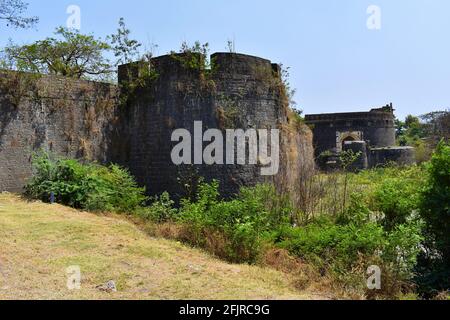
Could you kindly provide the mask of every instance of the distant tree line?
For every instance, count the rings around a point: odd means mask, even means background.
[[[450,110],[446,110],[444,111],[437,111],[428,113],[419,117],[408,115],[404,121],[396,120],[396,129],[397,143],[401,146],[412,146],[416,148],[419,162],[430,160],[429,159],[433,151],[441,140],[450,141]]]

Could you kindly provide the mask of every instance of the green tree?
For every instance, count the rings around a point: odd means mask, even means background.
[[[429,249],[432,268],[431,275],[432,273],[440,289],[450,289],[450,205],[450,145],[441,142],[437,148],[428,167],[429,177],[422,194],[420,209],[422,217],[426,223],[426,235],[427,239],[426,246]]]
[[[450,139],[450,109],[445,111],[438,111],[429,113],[421,116],[421,120],[425,121],[425,126],[427,134],[433,146],[437,145],[441,139],[443,139],[448,142]]]
[[[401,120],[396,118],[395,120],[396,138],[398,139],[402,136],[404,135],[406,128],[405,122],[401,121]]]
[[[11,26],[17,28],[28,28],[32,27],[38,23],[39,18],[34,16],[32,17],[24,17],[23,15],[28,7],[28,3],[26,3],[21,0],[0,0],[0,20],[6,21],[7,26]]]
[[[112,72],[110,63],[104,56],[105,52],[110,49],[110,45],[100,39],[96,39],[93,35],[84,35],[74,30],[70,30],[63,27],[58,27],[55,32],[56,37],[52,37],[41,40],[29,45],[25,45],[21,46],[13,45],[8,46],[5,51],[8,60],[12,61],[15,68],[22,71],[53,74],[76,78],[100,78]]]
[[[421,122],[419,118],[412,115],[408,115],[404,122],[398,120],[396,121],[397,135],[398,143],[403,146],[416,146],[420,140],[425,139],[426,135],[425,125]]]
[[[116,65],[124,64],[133,62],[139,58],[139,48],[143,45],[136,40],[128,38],[131,32],[126,26],[124,18],[120,18],[119,23],[119,28],[117,29],[117,33],[110,36],[111,40],[111,46],[115,56],[117,60]]]

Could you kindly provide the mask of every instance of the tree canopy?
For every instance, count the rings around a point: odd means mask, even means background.
[[[37,41],[33,44],[20,46],[14,45],[8,46],[5,50],[8,60],[12,62],[14,68],[23,71],[53,74],[76,78],[93,77],[104,75],[112,71],[109,63],[103,54],[110,49],[110,45],[100,39],[96,39],[93,35],[84,35],[75,30],[60,27],[55,30],[56,37],[50,37],[43,40]]]
[[[17,28],[28,28],[33,26],[39,22],[39,18],[34,16],[32,17],[25,17],[23,16],[26,11],[28,7],[28,3],[26,3],[21,0],[0,0],[0,20],[6,21],[7,26],[11,26]]]
[[[123,18],[120,18],[118,32],[103,39],[81,33],[77,30],[60,27],[56,29],[53,37],[48,37],[30,44],[18,45],[11,43],[2,50],[3,57],[0,61],[0,68],[28,72],[59,75],[68,77],[98,80],[114,80],[114,68],[121,64],[129,63],[148,56],[146,55],[141,56],[139,49],[142,45],[136,40],[130,39],[130,30],[126,26]],[[114,61],[109,60],[107,56],[114,57]]]

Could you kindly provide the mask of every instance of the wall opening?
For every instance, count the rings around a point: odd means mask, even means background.
[[[342,150],[344,150],[344,145],[345,147],[346,142],[353,142],[357,140],[354,137],[350,136],[346,137],[342,142]]]

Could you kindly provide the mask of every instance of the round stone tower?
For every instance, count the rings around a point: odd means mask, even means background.
[[[241,186],[248,186],[275,178],[261,176],[261,164],[230,165],[226,163],[212,165],[200,164],[191,156],[192,164],[175,165],[171,156],[173,149],[179,142],[172,142],[172,135],[175,129],[185,129],[192,134],[192,152],[196,148],[194,140],[198,139],[198,128],[193,124],[202,122],[201,134],[210,129],[217,129],[225,134],[226,129],[241,129],[245,131],[249,129],[279,129],[288,122],[287,108],[284,103],[279,66],[265,59],[241,54],[229,53],[216,53],[211,56],[211,69],[203,69],[196,63],[205,57],[195,54],[175,54],[158,57],[151,60],[151,66],[157,75],[153,81],[138,89],[128,100],[122,112],[126,122],[123,130],[127,140],[122,160],[141,185],[145,185],[149,194],[159,194],[167,190],[177,199],[189,192],[186,187],[195,183],[194,179],[201,176],[208,181],[214,179],[219,180],[222,194],[227,196],[235,194]],[[136,63],[119,67],[119,84],[130,82],[138,73]],[[305,156],[312,158],[312,141],[305,139],[304,143],[311,152]],[[205,148],[210,142],[200,141],[201,147]],[[287,167],[281,156],[280,168]],[[246,156],[250,155],[247,147]]]

